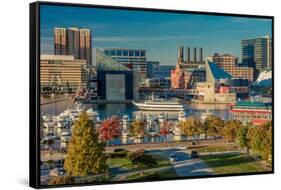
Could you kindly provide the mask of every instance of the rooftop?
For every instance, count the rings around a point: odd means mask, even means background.
[[[96,51],[96,64],[97,70],[112,71],[129,71],[130,69],[122,64],[114,60],[110,57],[106,55],[105,55],[103,51],[97,48]]]
[[[265,108],[269,106],[271,106],[267,103],[260,102],[246,101],[238,101],[235,106],[244,107],[254,107]]]
[[[210,61],[207,62],[207,63],[209,66],[211,73],[215,79],[215,80],[224,79],[230,79],[233,77],[230,74],[223,69],[219,67],[214,63]]]

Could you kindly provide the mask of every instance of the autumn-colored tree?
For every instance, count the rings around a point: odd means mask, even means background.
[[[160,128],[160,136],[161,134],[164,138],[165,139],[167,135],[171,133],[172,132],[173,124],[171,121],[164,121],[161,127]]]
[[[75,181],[74,177],[70,176],[57,176],[59,177],[55,177],[51,179],[48,183],[48,185],[65,185],[74,184],[75,182]]]
[[[269,158],[272,154],[272,125],[271,121],[269,122],[268,122],[263,125],[257,126],[250,128],[250,129],[248,133],[249,143],[251,148],[256,154],[260,155],[263,159],[268,160]]]
[[[223,135],[225,139],[226,140],[232,142],[234,142],[236,139],[238,130],[243,126],[242,122],[237,120],[231,120],[226,122],[224,127],[223,130]]]
[[[93,174],[99,174],[107,171],[106,156],[104,152],[104,143],[99,142],[99,136],[97,132],[93,123],[84,111],[79,117],[77,121],[75,121],[70,142],[64,164],[64,167],[67,172],[67,175],[72,176],[79,176],[84,177]]]
[[[200,134],[201,122],[198,118],[192,117],[188,117],[186,120],[181,122],[180,124],[180,128],[183,134],[187,136],[201,135]]]
[[[130,130],[131,135],[136,137],[139,138],[143,137],[145,134],[146,133],[145,128],[145,122],[143,120],[137,119],[133,121],[131,125]]]
[[[97,130],[99,131],[100,139],[106,141],[108,144],[110,139],[111,140],[117,138],[121,136],[121,130],[120,119],[118,117],[114,116],[111,117],[107,119],[102,122],[100,128]]]
[[[206,119],[205,122],[207,134],[208,136],[212,136],[214,137],[220,135],[222,135],[222,133],[224,125],[224,121],[218,117],[213,115],[209,115]]]

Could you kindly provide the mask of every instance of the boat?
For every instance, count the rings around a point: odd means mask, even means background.
[[[147,100],[143,102],[137,102],[133,101],[133,104],[139,108],[140,110],[153,111],[178,111],[185,110],[186,105],[177,100],[171,99],[170,99],[152,98],[151,100]]]
[[[86,112],[86,113],[90,118],[92,120],[97,120],[98,116],[99,118],[99,114],[96,110],[95,112],[92,108],[89,108]]]

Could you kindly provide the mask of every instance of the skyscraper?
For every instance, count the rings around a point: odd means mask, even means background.
[[[79,29],[75,27],[72,27],[68,28],[54,28],[54,51],[55,55],[72,55],[77,59],[83,59],[87,60],[87,64],[91,65],[92,60],[91,59],[91,31],[88,29]]]
[[[249,67],[253,67],[255,70],[255,79],[261,71],[265,69],[271,68],[272,64],[272,55],[271,48],[272,50],[271,40],[269,36],[267,35],[268,36],[252,39],[243,40],[241,41],[242,51],[242,63],[249,66]]]
[[[64,28],[54,28],[54,53],[57,55],[67,55],[67,46],[66,29]]]
[[[74,27],[72,27],[67,29],[67,52],[68,50],[67,54],[70,55],[74,55],[75,59],[79,59],[79,32],[78,28]]]
[[[91,53],[92,49],[91,44],[91,31],[88,29],[80,29],[80,59],[86,59],[88,64],[92,65],[91,64],[92,59],[91,57]]]

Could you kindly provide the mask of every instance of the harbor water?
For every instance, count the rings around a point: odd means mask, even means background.
[[[171,112],[167,112],[159,111],[161,112],[153,111],[140,111],[137,107],[130,103],[124,104],[83,104],[87,109],[91,108],[99,113],[100,119],[103,120],[114,115],[122,116],[126,114],[131,118],[135,118],[135,116],[140,114],[145,115],[149,114],[149,115],[157,117],[159,114],[163,114],[168,119],[177,120],[179,112],[169,111]],[[187,107],[186,112],[188,116],[196,116],[200,117],[204,113],[208,112],[221,118],[225,120],[229,120],[229,109],[228,105],[222,104],[205,104],[191,103],[187,103]],[[61,113],[69,107],[71,108],[73,105],[73,99],[69,98],[62,97],[50,98],[52,97],[45,98],[41,97],[41,110],[40,110],[42,114],[48,114],[57,115]],[[162,136],[157,136],[153,137],[149,136],[139,139],[133,138],[122,139],[122,138],[112,140],[108,143],[111,145],[129,144],[140,143],[149,143],[166,142],[184,140],[190,140],[193,138],[197,139],[201,137],[187,137],[181,136],[169,135],[164,137]]]

